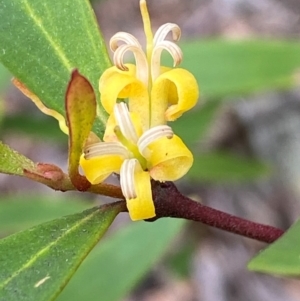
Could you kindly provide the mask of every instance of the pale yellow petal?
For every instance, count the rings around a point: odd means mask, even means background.
[[[149,127],[149,99],[147,87],[139,80],[132,74],[133,69],[132,65],[126,64],[130,71],[122,71],[113,66],[104,72],[100,79],[99,88],[101,95],[101,101],[104,108],[109,114],[112,114],[114,106],[118,99],[128,99],[130,111],[139,114],[141,119],[144,131]]]
[[[161,74],[154,83],[151,95],[151,127],[167,121],[172,121],[178,118],[185,112],[195,106],[199,97],[199,90],[197,82],[194,76],[186,70],[181,68],[176,68]],[[164,111],[164,117],[162,117],[162,111]],[[172,105],[168,107],[169,103]]]
[[[144,171],[141,169],[135,171],[134,176],[135,189],[137,197],[133,199],[127,199],[127,207],[129,212],[130,218],[134,221],[152,218],[155,217],[155,209],[152,197],[152,192],[150,178],[149,173]]]
[[[124,160],[124,157],[117,155],[113,155],[105,155],[89,159],[88,160],[84,158],[84,155],[81,156],[80,161],[80,165],[86,177],[91,184],[97,184],[102,182],[113,173],[119,173],[122,164]]]
[[[119,69],[115,66],[113,66],[105,70],[101,76],[99,82],[99,88],[100,94],[101,92],[106,90],[107,82],[112,78],[110,77],[114,77],[116,73],[119,74],[123,74],[127,76],[130,76],[135,77],[136,71],[136,66],[132,64],[125,64],[125,65],[128,69],[127,71],[123,71]],[[124,93],[125,95],[122,95],[122,90],[121,93],[118,97],[121,98],[126,98],[126,96],[127,93],[125,88]]]
[[[193,155],[183,142],[178,136],[174,135],[171,139],[164,137],[158,139],[149,145],[148,148],[150,151],[146,159],[149,163],[150,175],[153,179],[160,181],[173,181],[177,180],[186,174],[192,165],[193,163]]]

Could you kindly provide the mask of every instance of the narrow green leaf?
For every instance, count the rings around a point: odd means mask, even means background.
[[[72,275],[90,251],[106,231],[118,213],[123,209],[123,204],[112,204],[90,209],[78,214],[72,215],[40,225],[25,231],[10,236],[0,241],[0,300],[11,301],[21,301],[25,300],[44,301],[54,300],[69,280]]]
[[[64,301],[68,300],[77,301],[87,300],[92,301],[119,301],[134,288],[134,287],[157,262],[170,246],[172,242],[179,234],[185,224],[185,220],[163,219],[153,223],[137,222],[109,237],[98,247],[94,249],[90,255],[74,276],[67,287],[58,298],[58,301]]]
[[[182,66],[186,68],[195,75],[200,86],[202,96],[209,97],[220,97],[248,93],[265,89],[276,88],[281,88],[286,89],[297,84],[294,76],[300,65],[300,42],[284,41],[257,40],[247,41],[233,41],[219,40],[205,41],[201,40],[192,42],[180,43],[184,54],[184,58]]]
[[[300,253],[300,220],[299,220],[292,226],[291,226],[287,232],[272,244],[262,251],[257,255],[249,262],[248,267],[251,271],[263,272],[266,273],[275,274],[283,276],[300,276],[300,267],[299,263]]]
[[[29,159],[24,156],[13,150],[8,146],[0,142],[0,172],[3,173],[15,175],[20,175],[20,176],[24,175],[24,169],[28,170],[32,170],[35,168],[35,164]]]
[[[68,158],[69,168],[69,175],[72,182],[78,190],[86,190],[91,185],[85,178],[80,175],[78,170],[80,157],[82,153],[84,145],[92,129],[93,123],[96,116],[96,101],[93,89],[88,80],[84,77],[76,70],[73,71],[66,95],[66,106],[67,122],[69,130],[69,154]]]
[[[199,180],[207,182],[227,182],[251,180],[261,177],[267,176],[271,174],[270,167],[263,163],[255,159],[243,158],[233,154],[217,152],[198,154],[194,151],[194,163],[191,169],[187,175],[192,179]]]
[[[91,82],[95,90],[98,91],[98,81],[101,74],[110,64],[104,41],[99,31],[93,11],[88,1],[78,0],[55,0],[51,1],[29,0],[14,0],[10,1],[0,0],[0,60],[7,68],[13,74],[44,102],[46,106],[64,115],[64,97],[71,72],[75,67]],[[102,134],[105,117],[101,115],[101,119],[96,121],[96,130],[98,134]]]
[[[8,234],[28,228],[38,224],[44,222],[69,214],[72,214],[92,206],[90,202],[83,202],[83,201],[73,197],[69,197],[65,195],[63,197],[55,196],[36,195],[30,194],[26,195],[7,195],[1,197],[0,208],[0,235],[4,234]]]

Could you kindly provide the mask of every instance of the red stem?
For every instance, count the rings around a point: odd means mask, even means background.
[[[177,189],[174,184],[170,182],[166,182],[166,183],[158,185],[155,183],[153,186],[154,201],[157,215],[153,220],[163,217],[169,217],[182,218],[190,220],[197,221],[210,226],[260,241],[268,243],[272,243],[281,236],[284,232],[283,230],[270,226],[257,223],[237,217],[232,215],[206,206],[192,200],[182,195]]]

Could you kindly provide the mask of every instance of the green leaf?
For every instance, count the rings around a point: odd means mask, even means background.
[[[110,64],[104,41],[99,31],[93,11],[88,1],[76,0],[55,0],[51,1],[29,0],[14,0],[10,1],[0,0],[0,60],[7,68],[13,74],[44,102],[46,106],[65,115],[64,104],[65,94],[72,69],[77,68],[92,83],[94,90],[98,92],[98,81],[101,74]],[[101,119],[96,120],[96,132],[101,135],[106,118],[102,113]]]
[[[2,93],[8,85],[9,84],[9,80],[11,76],[9,72],[8,72],[6,68],[4,68],[0,63],[0,93]]]
[[[207,182],[222,182],[245,181],[252,180],[261,177],[269,176],[271,172],[270,167],[255,159],[243,158],[233,154],[217,152],[198,154],[194,151],[194,163],[192,167],[187,176],[194,180],[199,180]]]
[[[96,116],[96,101],[93,89],[88,80],[84,77],[76,70],[72,74],[66,95],[66,104],[67,122],[69,130],[69,154],[68,159],[69,167],[68,169],[70,178],[75,187],[79,190],[87,190],[91,184],[86,179],[86,178],[80,175],[78,170],[79,166],[80,157],[82,154],[84,145],[92,129],[93,123]]]
[[[3,173],[23,176],[24,174],[24,169],[29,170],[34,170],[35,168],[35,164],[29,159],[24,156],[13,150],[8,146],[0,142],[0,172]]]
[[[184,220],[169,219],[156,220],[154,223],[138,222],[133,223],[127,228],[118,232],[112,236],[107,238],[99,247],[95,248],[59,297],[57,301],[64,301],[68,300],[77,301],[87,300],[92,301],[118,301],[132,290],[134,287],[170,247],[171,243],[179,234],[185,224]]]
[[[290,227],[286,233],[273,243],[264,250],[262,251],[249,262],[248,267],[251,271],[263,272],[266,273],[275,274],[283,276],[300,276],[300,267],[299,263],[300,253],[300,219],[294,225]]]
[[[68,138],[59,128],[55,119],[49,116],[45,115],[40,115],[36,116],[31,113],[33,112],[24,112],[21,114],[9,115],[5,115],[2,122],[1,127],[1,132],[4,132],[9,135],[10,132],[18,132],[19,134],[32,136],[34,138],[42,139],[47,142],[62,143],[66,144]]]
[[[184,58],[182,66],[192,72],[196,77],[200,87],[202,96],[209,97],[220,97],[248,93],[265,89],[284,88],[286,89],[297,84],[294,76],[297,70],[300,66],[300,43],[288,41],[227,41],[223,40],[205,41],[204,40],[186,43],[182,43],[181,46],[184,54]]]
[[[90,209],[78,214],[72,215],[40,225],[25,231],[10,236],[0,241],[0,252],[1,256],[0,265],[0,300],[11,301],[20,301],[24,300],[45,301],[52,300],[57,296],[81,263],[105,232],[124,205],[122,203],[112,204]]]
[[[71,214],[91,207],[91,202],[84,202],[81,200],[65,195],[64,197],[39,195],[24,194],[22,195],[7,195],[1,197],[0,208],[0,235],[4,234],[8,234],[28,228],[43,222],[58,218],[64,215]]]

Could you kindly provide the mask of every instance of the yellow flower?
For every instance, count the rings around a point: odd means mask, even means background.
[[[56,118],[62,131],[69,136],[69,176],[72,183],[78,190],[86,191],[93,184],[101,183],[113,173],[120,174],[120,186],[126,201],[131,220],[149,219],[155,216],[155,209],[152,196],[151,179],[162,182],[167,181],[174,181],[185,175],[193,164],[193,155],[179,137],[174,134],[167,122],[175,120],[195,105],[199,96],[199,90],[194,76],[185,69],[163,67],[160,63],[162,50],[166,50],[172,56],[174,63],[173,67],[177,67],[182,60],[182,51],[174,42],[165,39],[170,32],[175,42],[180,39],[181,31],[177,24],[168,23],[161,26],[153,37],[148,11],[145,0],[140,0],[140,6],[147,43],[145,54],[137,39],[128,33],[120,32],[111,37],[110,46],[114,54],[113,59],[115,66],[107,69],[102,75],[99,82],[99,87],[102,105],[109,115],[106,126],[103,142],[91,131],[96,112],[96,102],[93,89],[88,80],[75,69],[72,74],[66,93],[66,118],[58,112],[45,106],[40,99],[18,80],[14,78],[14,83],[24,94],[30,98],[42,112]],[[128,51],[132,52],[135,58],[135,64],[124,64],[124,56]],[[78,161],[88,181],[79,174]]]
[[[167,68],[160,65],[161,54],[164,49],[173,57],[175,67],[182,61],[182,53],[180,47],[173,42],[165,40],[166,36],[171,32],[174,40],[176,41],[180,38],[181,34],[180,28],[176,24],[170,23],[166,23],[159,28],[153,37],[150,21],[145,0],[140,0],[140,6],[144,24],[144,28],[147,41],[147,50],[145,55],[140,44],[136,38],[129,33],[121,32],[114,35],[110,41],[110,47],[114,53],[113,60],[115,65],[104,72],[100,79],[99,87],[101,95],[101,102],[106,111],[110,114],[113,112],[113,108],[118,99],[128,99],[129,111],[138,113],[142,120],[143,130],[175,120],[196,104],[199,96],[198,86],[196,80],[192,74],[186,70],[181,68]],[[135,58],[136,65],[128,64],[124,64],[123,60],[125,55],[128,51],[132,52]],[[117,44],[122,41],[121,45]]]
[[[175,181],[187,173],[193,162],[193,156],[179,137],[175,135],[167,123],[176,119],[196,104],[199,94],[197,83],[193,75],[184,69],[179,68],[168,68],[160,65],[161,52],[167,50],[173,58],[175,67],[182,61],[182,51],[174,42],[164,40],[171,31],[174,41],[178,40],[181,34],[180,29],[176,24],[168,23],[161,26],[153,37],[150,21],[145,0],[139,0],[147,43],[146,53],[144,53],[140,44],[136,38],[128,33],[120,32],[114,35],[110,41],[110,46],[114,54],[113,58],[115,66],[106,70],[100,78],[99,87],[103,107],[110,115],[106,125],[106,131],[102,142],[87,145],[81,158],[80,164],[88,180],[93,184],[97,184],[103,181],[113,173],[120,174],[120,183],[122,191],[126,199],[128,211],[132,220],[137,220],[155,217],[155,210],[152,197],[151,178],[162,182],[167,181]],[[124,64],[124,56],[130,50],[134,55],[136,64]]]
[[[155,216],[155,210],[152,198],[150,178],[160,181],[174,181],[182,177],[189,169],[193,162],[193,157],[191,153],[179,137],[174,134],[171,128],[167,125],[162,125],[156,126],[143,132],[141,120],[137,113],[130,113],[125,103],[115,104],[114,111],[110,117],[109,123],[113,123],[115,126],[108,126],[105,134],[106,142],[93,143],[85,148],[85,155],[81,157],[80,164],[88,180],[93,184],[97,184],[103,181],[113,173],[120,173],[120,182],[122,191],[127,201],[127,207],[132,220],[137,220],[150,218]]]

